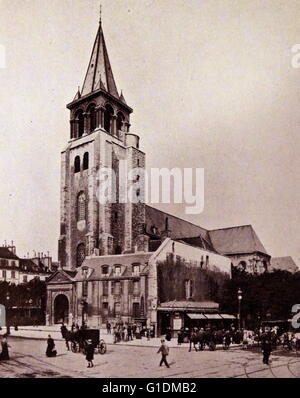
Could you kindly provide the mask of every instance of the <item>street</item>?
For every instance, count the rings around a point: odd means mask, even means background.
[[[187,347],[171,348],[168,360],[171,365],[170,369],[158,366],[161,355],[156,354],[158,348],[150,347],[142,347],[119,345],[109,345],[105,355],[95,354],[94,368],[88,369],[84,354],[68,352],[63,341],[55,341],[58,354],[57,358],[49,358],[45,357],[46,344],[45,340],[28,339],[11,337],[9,340],[11,360],[0,362],[0,377],[5,378],[75,378],[89,377],[96,378],[114,378],[118,377],[131,378],[137,377],[158,378],[216,378],[220,377],[239,378],[296,378],[300,377],[300,358],[294,353],[280,351],[272,352],[270,366],[263,365],[261,352],[257,349],[252,351],[234,348],[224,352],[220,346],[217,351],[188,352]]]

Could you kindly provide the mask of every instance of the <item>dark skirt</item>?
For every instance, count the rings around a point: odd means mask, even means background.
[[[88,361],[92,361],[94,358],[94,346],[92,345],[87,347],[86,356],[86,360]]]
[[[10,359],[8,349],[8,345],[6,343],[2,343],[2,351],[0,355],[0,360],[8,360]]]

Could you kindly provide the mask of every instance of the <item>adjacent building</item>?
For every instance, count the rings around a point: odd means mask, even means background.
[[[286,256],[284,257],[273,257],[271,258],[271,262],[270,271],[274,271],[278,270],[287,271],[292,273],[299,272],[299,268],[298,267],[291,256]]]
[[[40,256],[32,258],[21,258],[17,256],[16,252],[16,248],[13,244],[11,245],[5,245],[0,248],[0,281],[5,281],[16,285],[22,283],[26,283],[30,281],[35,278],[45,281],[51,274],[53,270],[52,258],[48,256]]]

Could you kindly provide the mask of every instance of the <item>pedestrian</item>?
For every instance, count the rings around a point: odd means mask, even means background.
[[[94,367],[93,361],[94,359],[94,347],[93,343],[91,339],[90,338],[87,342],[86,355],[86,359],[88,363],[88,368],[93,367]]]
[[[150,333],[150,329],[148,328],[147,327],[146,332],[147,341],[150,341],[150,337],[151,337]]]
[[[62,338],[65,339],[68,331],[67,327],[63,324],[65,323],[62,323],[62,325],[60,329],[61,331]]]
[[[113,335],[114,339],[113,343],[116,344],[118,341],[118,334],[116,326],[114,326],[113,329]]]
[[[9,346],[7,340],[7,336],[8,335],[4,334],[1,343],[1,347],[0,360],[8,360],[10,359],[9,354],[8,348]]]
[[[230,332],[228,331],[226,331],[224,337],[223,341],[224,343],[224,349],[229,349],[231,343],[231,339]]]
[[[170,367],[167,361],[167,357],[169,353],[169,348],[166,344],[164,339],[162,339],[161,342],[162,343],[157,353],[161,353],[162,357],[159,366],[162,366],[163,362],[165,364],[168,369]]]
[[[263,341],[262,345],[263,359],[263,363],[267,365],[269,365],[269,359],[272,349],[271,340],[267,338]]]
[[[171,329],[172,328],[168,327],[166,333],[166,339],[167,341],[171,341],[172,336],[171,333]]]
[[[127,328],[128,342],[129,340],[131,341],[133,340],[132,329],[131,325],[129,323]]]
[[[52,335],[48,335],[47,343],[46,356],[49,357],[55,357],[57,355],[57,351],[55,349],[55,345],[54,341],[51,336]]]
[[[135,337],[135,335],[137,331],[137,326],[135,322],[132,327],[132,333]]]
[[[124,341],[125,341],[126,332],[126,328],[127,327],[123,326],[121,328],[120,334],[121,332],[121,340]]]
[[[183,331],[181,330],[178,331],[177,340],[177,344],[180,345],[183,343]]]
[[[111,334],[111,325],[109,321],[108,320],[106,324],[107,334]]]

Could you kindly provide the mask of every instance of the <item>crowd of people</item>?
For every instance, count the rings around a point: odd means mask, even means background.
[[[155,332],[153,328],[148,328],[140,324],[132,323],[125,323],[122,321],[118,321],[113,325],[109,322],[106,323],[107,334],[112,334],[114,338],[114,342],[115,344],[122,341],[131,341],[135,338],[139,339],[142,337],[146,337],[148,341],[155,336]]]
[[[241,345],[244,350],[255,346],[260,347],[263,354],[263,363],[268,365],[271,352],[279,346],[287,350],[300,350],[300,333],[286,332],[282,333],[277,326],[273,327],[259,328],[253,331],[241,329],[236,329],[233,325],[226,329],[219,329],[207,327],[201,327],[183,328],[177,332],[177,344],[189,343],[189,351],[203,351],[207,346],[209,350],[215,350],[218,344],[222,344],[224,350],[228,350],[231,344]],[[113,325],[109,322],[106,323],[107,334],[113,334],[115,344],[121,341],[131,341],[135,338],[139,339],[143,336],[149,340],[156,335],[153,329],[134,323],[125,323],[118,321]],[[168,327],[165,331],[165,336],[161,341],[161,345],[158,351],[162,356],[160,365],[165,364],[168,368],[167,356],[169,353],[169,349],[165,341],[172,341],[172,330]],[[68,336],[88,327],[84,322],[80,328],[78,324],[73,324],[70,331],[63,323],[61,327],[61,333],[66,342],[68,350]],[[4,334],[1,338],[0,343],[1,347],[0,360],[10,360],[8,347],[7,334]],[[85,352],[88,364],[88,368],[93,367],[94,351],[94,346],[92,340],[88,340]],[[57,354],[54,339],[48,334],[46,353],[46,357],[55,357]]]

